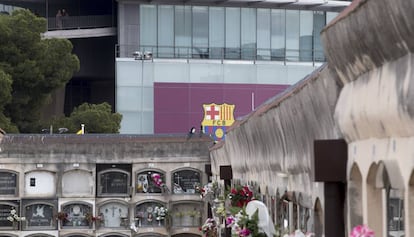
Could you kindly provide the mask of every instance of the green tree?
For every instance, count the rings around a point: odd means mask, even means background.
[[[105,102],[100,104],[90,104],[86,103],[82,104],[75,108],[69,117],[62,117],[54,119],[51,123],[54,128],[59,128],[64,127],[69,129],[68,133],[75,133],[81,128],[81,124],[85,124],[85,131],[88,133],[119,133],[120,125],[122,119],[122,115],[118,113],[112,113],[111,106]],[[46,128],[49,125],[45,124]]]
[[[10,119],[6,117],[3,113],[4,109],[4,106],[10,102],[11,100],[12,81],[9,75],[4,72],[4,71],[0,69],[0,121],[0,128],[8,132],[13,133],[18,131],[16,126],[12,125]]]
[[[40,37],[46,30],[46,19],[36,16],[27,10],[16,10],[10,15],[0,15],[0,68],[7,74],[11,76],[12,82],[12,98],[10,102],[5,105],[3,113],[6,117],[10,118],[12,123],[16,124],[20,132],[27,133],[39,131],[39,123],[41,108],[51,100],[51,93],[57,89],[63,87],[71,78],[74,72],[79,71],[79,61],[76,55],[72,54],[72,45],[70,41],[66,39],[47,39]]]

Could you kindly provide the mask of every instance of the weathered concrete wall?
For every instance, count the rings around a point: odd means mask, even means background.
[[[382,67],[370,71],[359,76],[358,79],[346,84],[341,92],[335,114],[338,123],[348,143],[358,140],[373,138],[400,137],[409,137],[414,135],[414,100],[414,72],[412,69],[414,66],[414,55],[410,53],[396,60],[386,63]]]
[[[95,135],[91,134],[79,135],[45,135],[41,134],[21,135],[15,135],[7,134],[0,142],[0,159],[9,158],[23,159],[51,160],[49,159],[65,161],[70,159],[83,160],[93,163],[98,162],[104,162],[131,161],[144,158],[150,159],[159,158],[166,160],[170,158],[191,157],[209,159],[209,148],[213,143],[211,139],[206,136],[201,137],[196,136],[187,140],[187,136],[144,136],[122,135]]]
[[[322,189],[314,190],[315,186],[313,182],[313,141],[319,139],[334,139],[342,137],[333,118],[333,113],[340,88],[332,78],[326,67],[322,68],[290,88],[284,93],[270,100],[244,119],[231,128],[227,134],[225,144],[221,144],[212,150],[212,166],[215,167],[217,163],[223,164],[227,161],[232,166],[234,179],[245,181],[255,181],[259,183],[262,191],[268,189],[271,194],[275,194],[277,190],[283,193],[284,190],[300,192],[309,197],[315,191],[321,196]]]
[[[355,0],[349,8],[344,10],[341,14],[324,29],[321,36],[325,52],[329,66],[338,77],[344,83],[354,80],[368,71],[382,66],[387,62],[395,60],[414,50],[414,14],[414,1],[406,0],[377,0],[373,1],[361,0]]]

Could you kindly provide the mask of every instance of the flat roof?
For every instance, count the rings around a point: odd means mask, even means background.
[[[187,5],[221,6],[234,7],[247,7],[262,8],[285,9],[306,10],[339,12],[351,4],[351,1],[347,0],[339,0],[335,1],[331,0],[117,0],[117,2],[122,2],[150,4]],[[0,0],[0,4],[5,4],[17,6],[20,6],[36,4],[45,4],[45,0]],[[71,0],[55,0],[52,4],[71,4]]]

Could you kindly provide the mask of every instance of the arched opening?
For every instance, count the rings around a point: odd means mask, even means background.
[[[386,218],[382,218],[385,221],[386,231],[387,236],[405,236],[404,221],[404,212],[405,208],[404,201],[404,184],[399,167],[397,161],[393,160],[386,160],[379,162],[376,178],[376,183],[377,187],[382,188],[385,198]]]
[[[349,223],[349,230],[358,225],[363,224],[363,220],[362,189],[362,175],[358,166],[355,162],[351,167],[348,183],[348,196],[347,194],[348,201]]]
[[[320,198],[317,198],[314,205],[314,230],[315,236],[323,236],[323,224],[324,216],[321,203],[319,199]]]
[[[383,236],[383,196],[383,190],[379,188],[376,184],[376,176],[378,168],[377,164],[373,163],[370,167],[368,172],[367,181],[366,193],[367,197],[366,201],[367,213],[367,219],[366,221],[369,227],[375,231],[375,236]]]
[[[408,223],[413,223],[414,219],[414,171],[412,171],[409,181],[408,192],[408,196],[407,205],[408,203],[407,210],[409,211],[408,216],[408,220],[405,221]],[[409,234],[414,235],[414,225],[410,224],[409,227]]]

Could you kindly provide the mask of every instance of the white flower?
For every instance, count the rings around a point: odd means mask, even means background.
[[[8,220],[12,222],[14,221],[13,217],[12,216],[8,216],[7,219]]]
[[[15,215],[16,214],[16,210],[15,209],[11,209],[10,213],[12,214],[10,215]]]

